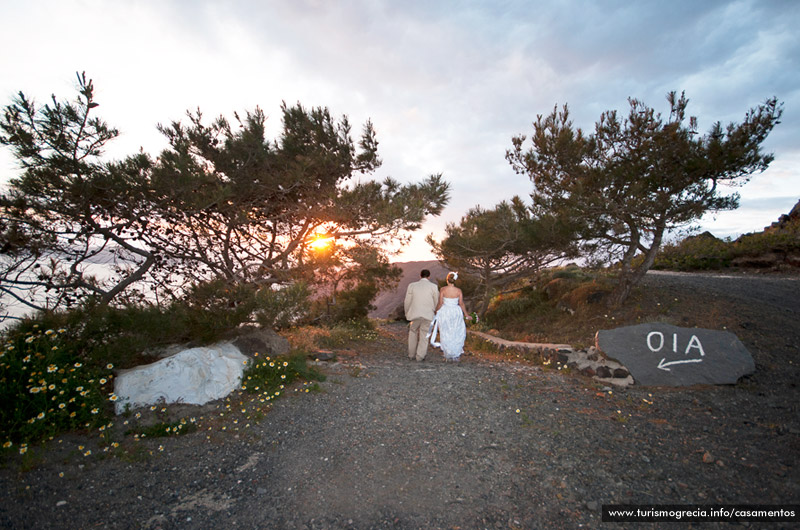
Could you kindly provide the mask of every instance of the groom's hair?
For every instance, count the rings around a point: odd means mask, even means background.
[[[421,278],[426,278],[430,277],[430,271],[426,269],[422,269],[424,270],[421,270],[420,275]]]

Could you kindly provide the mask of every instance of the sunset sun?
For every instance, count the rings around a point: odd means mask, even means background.
[[[332,244],[334,238],[329,236],[319,236],[314,239],[309,245],[310,248],[318,251],[326,249]]]

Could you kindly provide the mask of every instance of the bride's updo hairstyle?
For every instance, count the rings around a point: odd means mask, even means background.
[[[455,272],[450,272],[446,277],[446,283],[452,285],[458,278],[458,274]]]

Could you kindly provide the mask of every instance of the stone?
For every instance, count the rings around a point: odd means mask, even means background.
[[[569,306],[567,302],[563,300],[562,300],[557,303],[556,308],[571,315],[573,315],[577,312],[573,308]]]
[[[600,366],[596,369],[596,373],[597,377],[602,378],[611,378],[613,374],[611,370],[606,366]]]
[[[128,407],[132,409],[162,403],[180,403],[201,405],[224,397],[240,386],[242,375],[249,359],[237,347],[230,343],[220,343],[212,346],[187,349],[169,357],[153,363],[122,371],[115,377],[114,392],[119,399],[115,403],[115,412],[120,415]]]
[[[629,376],[630,375],[628,371],[626,369],[622,368],[615,368],[612,373],[612,377],[615,378],[625,378]]]
[[[592,304],[597,304],[603,301],[607,294],[606,292],[602,291],[596,291],[587,295],[587,303]]]
[[[316,361],[331,361],[335,359],[336,355],[332,351],[324,350],[320,350],[320,351],[313,353],[308,354],[308,357]]]
[[[662,323],[647,323],[615,329],[598,331],[597,344],[607,357],[617,360],[627,369],[638,385],[683,386],[699,384],[735,384],[738,379],[755,371],[755,364],[752,357],[740,340],[731,332],[696,328],[684,328]]]
[[[250,328],[233,340],[232,344],[238,348],[240,352],[251,357],[257,353],[261,356],[282,356],[287,354],[291,348],[287,339],[279,335],[274,331],[270,329]]]

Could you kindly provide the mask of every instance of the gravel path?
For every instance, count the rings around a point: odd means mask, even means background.
[[[769,350],[752,350],[763,371],[735,386],[662,389],[634,387],[624,390],[603,388],[590,379],[522,364],[489,362],[469,355],[459,364],[445,364],[436,355],[422,364],[405,359],[404,326],[391,324],[383,329],[380,339],[342,362],[324,367],[329,376],[319,392],[294,393],[276,402],[259,424],[198,432],[177,438],[141,441],[138,457],[83,457],[53,444],[22,469],[17,461],[0,469],[0,528],[464,528],[599,528],[602,504],[800,503],[800,471],[795,460],[800,451],[797,378],[797,343],[779,336]],[[753,348],[762,335],[763,316],[742,329],[744,343]],[[795,319],[788,336],[797,335],[796,304],[774,318],[785,329],[790,317]],[[647,278],[661,289],[677,289],[665,275]],[[766,300],[737,307],[746,313],[772,303]],[[605,528],[640,528],[635,524],[601,524]],[[703,528],[729,528],[728,524],[705,524]],[[214,406],[201,410],[208,417],[217,412]],[[712,296],[727,296],[724,288]],[[741,322],[751,322],[749,312]]]

